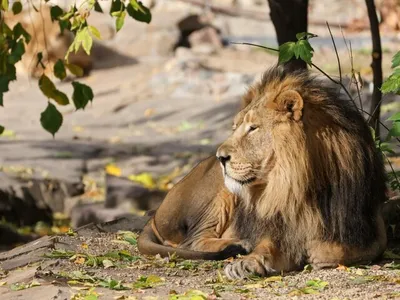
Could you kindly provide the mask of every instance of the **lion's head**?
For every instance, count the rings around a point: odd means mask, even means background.
[[[244,97],[245,106],[234,118],[232,135],[218,148],[217,157],[221,163],[226,187],[249,203],[254,204],[260,217],[269,217],[279,214],[285,219],[298,220],[302,212],[304,218],[320,219],[324,228],[331,236],[350,243],[355,234],[348,234],[349,227],[365,236],[365,240],[375,231],[371,229],[373,219],[380,203],[385,199],[385,178],[382,160],[376,149],[367,124],[353,103],[348,99],[344,99],[337,87],[313,75],[308,71],[289,72],[282,67],[276,67],[266,72],[261,81],[253,86]]]

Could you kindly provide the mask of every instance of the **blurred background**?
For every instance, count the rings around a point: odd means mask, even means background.
[[[4,250],[42,235],[63,232],[93,222],[104,222],[128,215],[142,216],[159,205],[168,190],[203,158],[214,154],[217,147],[229,134],[233,117],[238,110],[241,98],[247,86],[262,75],[263,71],[277,63],[278,53],[246,45],[232,44],[246,42],[277,48],[278,40],[270,14],[270,6],[267,0],[147,0],[142,3],[151,9],[152,17],[150,24],[141,23],[127,17],[124,26],[117,34],[114,20],[110,15],[92,12],[87,23],[99,29],[103,40],[94,40],[89,73],[79,81],[92,87],[95,98],[84,110],[75,111],[71,106],[61,108],[64,118],[63,125],[54,139],[40,125],[39,116],[48,103],[28,69],[20,69],[17,81],[13,82],[4,97],[4,107],[0,111],[0,119],[6,130],[0,137],[0,245]],[[350,75],[352,68],[359,73],[358,81],[362,94],[362,104],[367,110],[370,105],[372,89],[371,51],[372,46],[367,9],[364,0],[310,0],[308,4],[308,31],[319,36],[309,40],[315,51],[312,62],[332,76],[339,76],[336,56],[326,22],[330,25],[341,61],[343,76]],[[384,79],[391,73],[391,59],[400,48],[400,1],[376,0],[376,5],[382,42]],[[400,109],[399,98],[391,95],[382,100],[381,119],[385,124],[387,117]],[[56,83],[58,88],[68,94],[73,92],[69,81]],[[69,1],[54,0],[50,2],[68,8]],[[393,156],[393,167],[400,170],[400,160]],[[290,8],[284,15],[297,15],[296,8]],[[110,1],[99,1],[106,11]],[[345,81],[351,87],[351,80],[346,76]]]

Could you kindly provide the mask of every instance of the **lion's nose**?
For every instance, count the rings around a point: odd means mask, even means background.
[[[218,152],[217,157],[217,158],[221,163],[225,168],[225,166],[226,162],[230,160],[231,158],[231,156],[226,154],[224,155],[223,153],[219,154]]]

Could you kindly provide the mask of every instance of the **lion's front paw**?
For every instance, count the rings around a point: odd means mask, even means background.
[[[249,254],[252,250],[252,246],[250,242],[246,240],[241,240],[241,241],[228,245],[227,247],[223,249],[223,252],[227,254],[229,256],[234,257],[238,255],[244,255]]]
[[[225,273],[228,278],[233,279],[243,279],[248,277],[251,275],[257,275],[263,277],[276,272],[275,270],[271,268],[263,262],[264,259],[259,260],[254,258],[246,258],[234,261],[225,267]]]

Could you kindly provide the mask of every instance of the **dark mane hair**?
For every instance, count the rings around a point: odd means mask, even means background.
[[[383,161],[380,152],[376,149],[369,126],[353,102],[344,95],[335,84],[313,74],[307,70],[290,71],[282,67],[274,67],[265,73],[261,81],[250,89],[251,97],[257,99],[268,93],[270,100],[286,90],[295,90],[300,94],[304,102],[301,122],[290,122],[284,129],[277,126],[272,130],[277,132],[274,139],[276,158],[285,173],[276,171],[275,178],[282,178],[267,185],[258,208],[267,218],[277,214],[288,220],[296,220],[299,227],[303,221],[305,227],[310,228],[318,222],[315,213],[319,214],[320,222],[323,228],[322,232],[324,240],[335,241],[350,245],[366,246],[376,238],[376,219],[382,204],[385,200],[386,178]],[[299,217],[304,219],[299,224]]]

